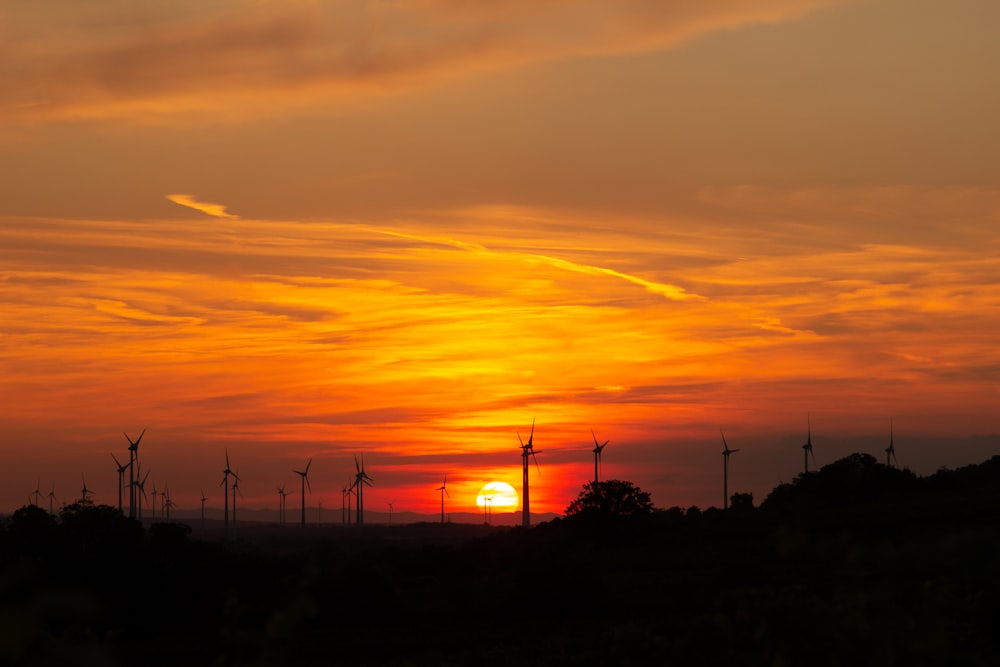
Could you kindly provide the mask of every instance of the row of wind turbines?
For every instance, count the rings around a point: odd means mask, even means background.
[[[724,433],[720,428],[724,448],[722,455],[724,459],[723,496],[723,509],[728,509],[729,502],[728,483],[728,476],[729,458],[733,453],[740,452],[739,448],[729,449]],[[804,460],[804,474],[808,475],[810,456],[815,466],[816,461],[811,440],[811,422],[807,417],[807,442],[802,445]],[[895,452],[892,421],[890,419],[890,439],[888,447],[884,450],[886,457],[886,467],[892,467],[898,466]]]
[[[124,433],[128,443],[129,461],[124,464],[111,452],[119,478],[118,491],[118,509],[124,513],[125,492],[128,488],[128,517],[142,519],[143,499],[149,499],[144,488],[151,472],[147,469],[143,476],[139,455],[139,448],[146,429],[135,439]],[[354,522],[359,528],[364,525],[364,486],[372,486],[373,480],[366,471],[363,457],[354,457],[355,471],[341,490],[342,510],[342,523],[346,526],[352,524],[352,510],[354,510]],[[530,461],[534,462],[537,476],[540,472],[536,455],[543,452],[534,448],[534,418],[526,442],[517,431],[522,462],[521,521],[523,527],[530,527]],[[222,482],[224,501],[224,530],[230,531],[230,520],[235,527],[237,513],[237,498],[241,495],[239,474],[233,468],[226,448]],[[293,469],[292,472],[300,477],[300,524],[306,527],[306,492],[312,493],[309,472],[313,459],[309,458],[303,470]],[[730,456],[741,449],[729,447],[724,432],[720,429],[723,445],[723,510],[729,507],[728,474]],[[167,521],[174,506],[167,484],[159,494],[153,484],[153,516],[156,517],[156,494],[161,498],[160,513]],[[594,485],[600,482],[602,454],[610,441],[599,442],[595,432],[591,429],[594,445]],[[811,421],[807,420],[807,441],[802,445],[804,473],[808,475],[810,459],[816,463],[811,436]],[[451,498],[447,488],[447,473],[436,490],[440,495],[440,508],[441,522],[445,522],[445,498]],[[283,483],[277,490],[279,497],[279,523],[286,523],[287,495],[286,487]],[[890,443],[885,450],[887,466],[897,465],[892,424],[890,420]],[[81,502],[86,504],[93,493],[87,486],[82,474]],[[43,496],[39,484],[29,496],[29,504],[36,505]],[[484,512],[489,522],[492,499],[484,496]],[[206,496],[202,488],[201,497],[201,521],[204,526]],[[48,495],[51,513],[54,509],[55,491],[54,485]],[[390,524],[393,508],[393,502],[389,501]],[[124,480],[126,471],[130,474],[127,487]],[[232,507],[230,515],[230,495]]]
[[[112,451],[111,455],[118,475],[118,510],[125,514],[127,494],[127,513],[130,518],[142,520],[144,500],[148,500],[146,485],[152,470],[147,469],[143,472],[139,454],[140,445],[147,430],[143,430],[135,439],[123,432],[128,444],[129,461],[123,464]],[[365,469],[364,458],[355,456],[355,473],[342,489],[342,521],[346,526],[352,523],[352,509],[355,523],[359,527],[364,525],[364,488],[374,481]],[[239,485],[241,480],[239,473],[233,468],[226,448],[225,465],[219,486],[223,487],[224,510],[223,529],[228,532],[236,524],[238,500],[242,495]],[[534,461],[536,469],[540,475],[536,454],[541,453],[533,444],[535,425],[534,420],[526,443],[518,432],[522,462],[522,525],[529,528],[531,524],[530,509],[529,458]],[[306,526],[306,492],[312,493],[309,472],[313,459],[309,458],[303,470],[292,469],[300,478],[300,524]],[[163,491],[157,492],[154,483],[152,506],[156,518],[156,495],[160,496],[160,515],[169,520],[171,508],[175,507],[170,495],[169,486],[165,485]],[[599,481],[601,455],[608,442],[598,443],[594,430],[594,482]],[[287,498],[286,484],[276,488],[279,495],[279,523],[286,524]],[[447,489],[447,473],[437,490],[440,494],[441,522],[445,522],[445,497],[451,497]],[[85,478],[84,477],[81,502],[87,504],[94,493],[87,487]],[[40,479],[36,490],[29,495],[29,504],[37,505],[41,496]],[[200,497],[202,526],[205,521],[205,504],[209,499],[202,488]],[[492,500],[492,496],[484,498],[486,518],[489,522]],[[55,489],[49,492],[50,513],[54,513]],[[394,503],[389,502],[390,522]],[[127,485],[125,478],[126,471],[128,475]]]

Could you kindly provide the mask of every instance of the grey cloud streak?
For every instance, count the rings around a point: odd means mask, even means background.
[[[0,10],[4,39],[0,60],[0,115],[31,117],[69,115],[119,116],[141,108],[222,108],[238,99],[284,90],[292,98],[260,100],[265,105],[292,103],[295,91],[332,93],[372,86],[384,91],[423,85],[425,80],[548,60],[646,51],[663,48],[714,30],[790,19],[835,3],[830,0],[772,0],[747,3],[734,0],[709,3],[622,1],[478,3],[437,0],[373,3],[357,0],[248,3],[223,0],[201,3],[125,3],[109,0],[91,3],[18,3]]]

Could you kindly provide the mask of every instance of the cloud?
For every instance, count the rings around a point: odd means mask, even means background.
[[[194,209],[201,212],[214,217],[233,219],[239,219],[239,216],[227,212],[224,205],[197,201],[193,196],[185,194],[171,194],[166,196],[167,199],[179,205]]]
[[[678,0],[606,0],[479,3],[444,0],[401,2],[261,0],[250,5],[234,0],[159,3],[106,0],[95,3],[8,3],[0,12],[4,33],[0,48],[0,115],[34,118],[49,116],[126,116],[141,111],[158,114],[195,109],[253,114],[269,106],[308,103],[328,94],[407,89],[447,77],[550,60],[642,52],[666,48],[712,31],[792,19],[831,4],[834,0],[720,0],[710,3],[691,3]],[[238,106],[252,98],[257,102],[251,107]]]

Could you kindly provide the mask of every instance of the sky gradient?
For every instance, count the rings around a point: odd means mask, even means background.
[[[539,470],[532,469],[532,510],[560,512],[593,474],[592,428],[604,442],[604,476],[632,480],[660,506],[721,506],[721,428],[732,448],[730,491],[766,492],[800,472],[808,419],[819,465],[859,450],[883,457],[892,421],[899,462],[920,475],[1000,454],[998,395],[1000,307],[1000,88],[993,84],[1000,61],[1000,6],[991,1],[867,1],[669,2],[271,1],[145,2],[103,1],[0,4],[0,511],[23,505],[37,484],[68,502],[79,496],[82,472],[101,503],[117,503],[114,454],[127,457],[125,437],[147,429],[140,454],[156,485],[169,484],[176,505],[193,510],[203,489],[218,508],[225,448],[242,479],[243,507],[277,507],[276,486],[298,487],[294,473],[311,457],[312,500],[333,509],[361,454],[375,483],[364,495],[368,509],[437,513],[445,473],[453,511],[473,511],[480,486],[495,479],[520,487],[519,431],[525,438],[534,418]]]

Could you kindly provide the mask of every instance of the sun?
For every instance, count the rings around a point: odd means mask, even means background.
[[[482,487],[477,496],[476,503],[478,507],[483,508],[489,505],[492,510],[512,510],[517,508],[519,503],[519,497],[514,488],[509,483],[498,481],[488,483]]]

